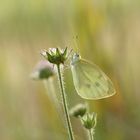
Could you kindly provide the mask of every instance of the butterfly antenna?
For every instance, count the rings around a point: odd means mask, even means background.
[[[71,58],[71,56],[70,56],[73,51],[73,49],[71,49],[68,54],[67,56],[67,60],[65,61],[69,61]],[[66,68],[68,67],[69,69],[69,66],[65,64],[63,65],[67,67]]]
[[[76,49],[76,52],[79,52],[78,43],[77,44],[78,36],[79,35],[77,35],[73,37],[74,41],[74,45]]]
[[[72,37],[74,41],[73,42],[73,47],[74,45],[73,49],[77,52],[79,53],[78,42],[77,44],[78,36],[79,35],[75,35],[75,31],[73,27],[73,25],[71,25]]]
[[[73,50],[74,49],[71,49],[68,54],[67,58],[69,59],[71,54],[72,54]]]

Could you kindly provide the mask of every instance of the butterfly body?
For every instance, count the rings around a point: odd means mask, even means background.
[[[72,72],[74,85],[77,92],[82,98],[87,99],[91,99],[95,100],[99,99],[106,98],[115,94],[116,91],[115,90],[112,81],[106,75],[97,65],[93,64],[92,64],[81,58],[78,54],[74,54],[72,59],[71,62],[71,70]]]

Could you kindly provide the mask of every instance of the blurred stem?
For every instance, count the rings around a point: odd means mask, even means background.
[[[60,118],[62,118],[62,111],[60,107],[60,105],[58,101],[58,98],[56,94],[55,88],[53,82],[53,78],[51,77],[48,79],[46,79],[42,82],[44,82],[44,86],[45,86],[47,92],[47,96],[48,96],[50,101],[55,104],[55,107],[58,112]]]
[[[92,129],[87,130],[89,131],[89,140],[94,140],[93,133]]]
[[[62,78],[62,74],[60,66],[61,65],[57,65],[58,75],[58,79],[60,84],[60,88],[62,97],[62,101],[65,115],[66,119],[67,127],[70,140],[74,140],[74,137],[71,124],[69,115],[68,110],[67,102],[66,97],[64,85]]]
[[[44,82],[44,86],[45,86],[47,93],[48,96],[51,101],[51,102],[55,102],[55,106],[59,105],[58,104],[57,98],[56,95],[54,88],[53,84],[54,86],[53,81],[53,79],[51,78],[48,79],[46,79],[42,82]],[[49,94],[49,92],[50,92],[50,93]]]

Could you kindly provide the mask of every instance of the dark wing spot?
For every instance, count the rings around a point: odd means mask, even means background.
[[[90,88],[91,86],[88,82],[86,85],[87,88]]]
[[[95,85],[98,87],[100,87],[100,84],[97,82],[95,82]]]
[[[102,75],[100,73],[98,76],[98,79],[101,79],[102,77]]]

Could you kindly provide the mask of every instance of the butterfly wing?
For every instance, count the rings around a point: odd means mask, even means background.
[[[88,63],[87,61],[80,59],[75,64],[71,65],[71,67],[73,78],[75,88],[77,92],[82,98],[89,99],[99,99],[106,98],[115,94],[116,91],[115,90],[112,82],[111,81],[105,74],[97,65]]]

